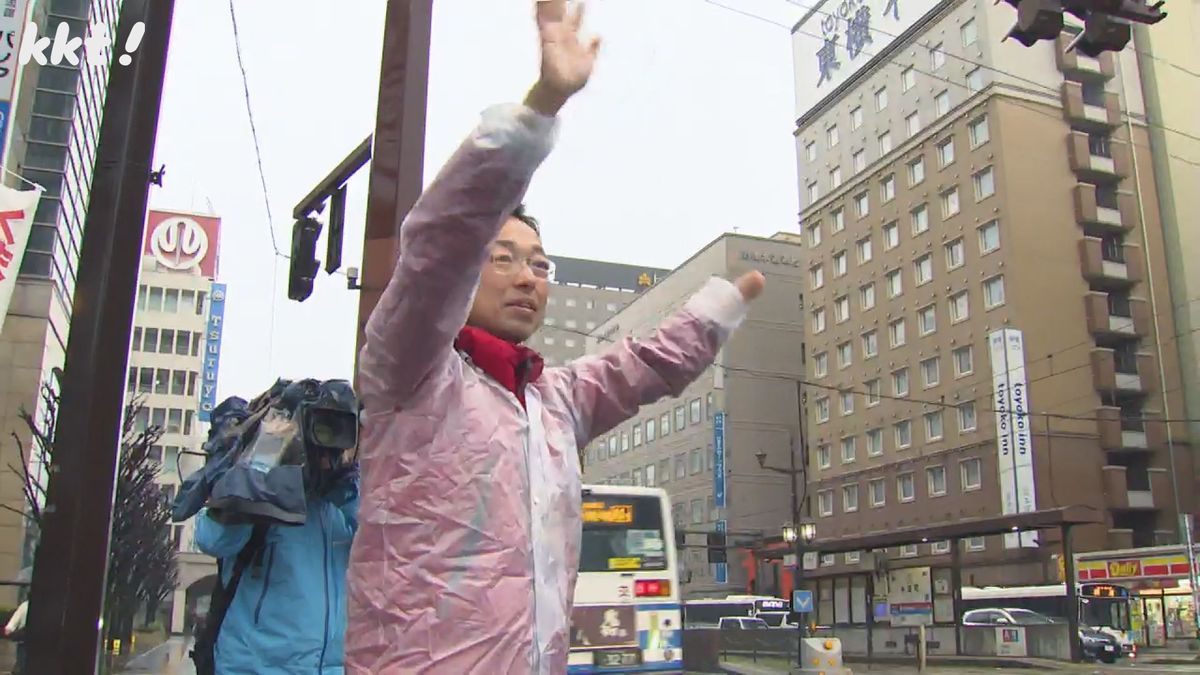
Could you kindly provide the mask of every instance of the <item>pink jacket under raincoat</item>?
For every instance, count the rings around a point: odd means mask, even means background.
[[[465,323],[490,242],[524,194],[533,174],[552,148],[556,121],[516,105],[492,107],[420,199],[401,228],[401,255],[391,280],[369,320],[360,361],[359,390],[364,405],[361,506],[348,577],[348,622],[345,640],[347,673],[436,673],[441,674],[566,673],[569,644],[568,632],[581,538],[581,471],[578,449],[661,397],[679,394],[711,364],[722,344],[745,315],[746,304],[733,283],[714,278],[648,340],[628,340],[563,367],[549,368],[524,388],[526,406],[453,347]]]

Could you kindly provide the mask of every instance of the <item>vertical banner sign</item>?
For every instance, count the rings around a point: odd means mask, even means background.
[[[728,584],[728,563],[715,563],[715,582],[718,584]],[[723,519],[715,522],[715,528],[717,532],[724,533],[727,531],[727,521]],[[728,552],[728,541],[726,541],[726,549]]]
[[[198,417],[201,422],[210,422],[213,409],[216,404],[217,383],[226,294],[226,285],[222,283],[213,283],[210,296],[210,307],[207,324],[203,368],[200,408]]]
[[[11,128],[10,119],[16,87],[21,42],[26,23],[27,0],[5,0],[0,6],[0,163],[8,164],[5,157],[7,146],[6,142]]]
[[[1200,584],[1198,584],[1196,551],[1195,553],[1195,537],[1192,514],[1181,514],[1179,518],[1181,522],[1181,528],[1184,535],[1183,540],[1187,548],[1187,556],[1189,572],[1189,582],[1192,592],[1194,607],[1200,609]],[[1193,619],[1198,629],[1200,629],[1200,612],[1193,611]]]
[[[718,508],[726,508],[727,501],[725,461],[725,412],[716,412],[714,416],[713,426],[714,440],[713,446],[714,450],[713,472],[714,478],[714,506]]]
[[[1031,427],[1030,410],[1026,377],[1023,337],[1019,330],[1003,329],[989,334],[989,349],[993,378],[998,456],[998,474],[1001,499],[1001,513],[1005,515],[1036,511],[1036,498]],[[1005,534],[1005,548],[1037,547],[1037,535],[1033,532]]]
[[[41,196],[41,190],[18,191],[0,184],[0,324],[7,313],[15,287],[18,273],[31,230],[32,221]]]

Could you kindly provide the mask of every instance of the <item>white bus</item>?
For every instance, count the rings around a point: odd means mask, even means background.
[[[732,617],[762,618],[773,628],[795,626],[789,621],[790,603],[786,600],[769,596],[747,595],[729,595],[723,598],[701,598],[689,600],[684,603],[683,608],[685,627],[710,627],[717,626],[721,618]]]
[[[1077,586],[1078,596],[1078,619],[1080,626],[1096,629],[1117,639],[1125,655],[1136,656],[1136,645],[1131,625],[1131,597],[1128,589],[1117,584],[1082,583]],[[1069,611],[1065,583],[1037,586],[995,587],[962,587],[962,609],[967,610],[990,608],[1011,608],[1029,610],[1057,620],[1065,621]]]
[[[683,673],[682,622],[678,584],[678,565],[669,498],[663,489],[640,487],[588,485],[583,486],[583,528],[579,570],[571,623],[568,673],[653,672]]]

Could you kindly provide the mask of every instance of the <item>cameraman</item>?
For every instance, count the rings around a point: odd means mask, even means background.
[[[332,451],[320,455],[308,495],[306,519],[302,525],[229,525],[218,522],[206,509],[197,516],[196,543],[203,552],[221,560],[222,584],[228,587],[239,555],[250,545],[250,563],[244,568],[216,637],[215,671],[218,675],[316,673],[323,675],[343,674],[343,641],[346,619],[345,582],[351,542],[357,528],[358,473],[356,464],[341,466],[341,456]],[[260,542],[253,536],[255,526],[266,532]]]

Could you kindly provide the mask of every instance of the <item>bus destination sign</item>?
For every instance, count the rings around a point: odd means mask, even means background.
[[[604,502],[583,502],[583,522],[588,523],[610,524],[621,525],[633,523],[633,506],[629,504],[608,504]]]

